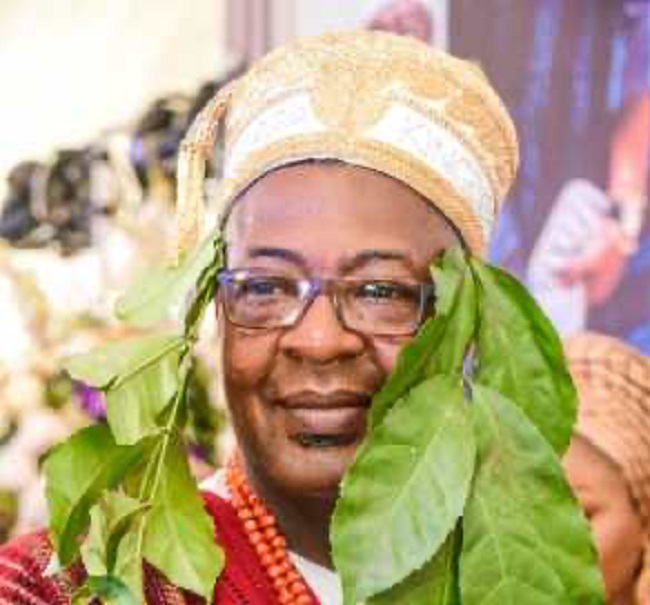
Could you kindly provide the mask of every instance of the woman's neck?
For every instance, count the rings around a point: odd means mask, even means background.
[[[627,589],[621,592],[612,600],[607,602],[607,605],[636,605],[635,590],[635,585],[630,585]]]
[[[247,468],[246,473],[252,489],[273,513],[288,542],[290,550],[324,567],[333,568],[330,545],[329,534],[330,523],[337,497],[295,497],[272,487],[269,482],[256,475],[251,469]]]

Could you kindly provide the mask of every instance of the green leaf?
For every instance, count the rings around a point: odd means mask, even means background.
[[[225,423],[222,410],[217,407],[211,399],[208,386],[213,379],[207,367],[201,364],[199,359],[195,358],[193,370],[189,378],[185,410],[188,417],[187,421],[186,434],[189,441],[200,448],[202,454],[210,464],[214,465],[215,444],[219,430]]]
[[[109,567],[109,577],[119,581],[123,586],[127,587],[131,596],[135,598],[135,602],[140,603],[144,594],[143,579],[143,563],[140,540],[140,526],[145,520],[142,516],[132,523],[118,542],[112,567]],[[107,549],[109,555],[117,536],[113,535],[113,543],[109,542]],[[140,511],[134,513],[135,517],[146,513],[143,507]]]
[[[115,487],[133,467],[137,465],[145,455],[150,443],[144,440],[132,446],[120,446],[116,444],[107,426],[101,425],[86,428],[73,435],[69,440],[53,449],[43,464],[46,478],[46,494],[49,508],[51,536],[62,567],[68,566],[78,554],[80,537],[87,531],[90,521],[89,511],[99,498],[103,491]]]
[[[522,285],[504,271],[472,259],[472,267],[481,288],[481,316],[478,334],[478,366],[475,381],[497,390],[517,404],[526,414],[560,456],[568,446],[576,413],[576,395],[568,372],[565,366],[561,343],[551,323]]]
[[[456,301],[456,296],[462,281],[467,273],[468,267],[464,252],[461,247],[454,247],[445,251],[443,255],[440,263],[431,265],[430,270],[435,286],[435,311],[438,316],[442,315],[445,316],[450,314]]]
[[[95,349],[86,354],[72,357],[64,361],[64,369],[75,379],[100,389],[106,389],[119,379],[123,381],[153,364],[172,351],[182,346],[184,342],[183,337],[175,334],[155,334],[142,337],[132,338],[111,343]]]
[[[215,242],[216,249],[214,262],[204,267],[197,280],[195,286],[192,299],[187,309],[184,320],[184,333],[190,340],[197,336],[199,327],[205,311],[214,298],[215,294],[216,279],[217,275],[224,265],[223,243],[220,239]]]
[[[179,335],[156,334],[109,344],[82,356],[72,358],[66,363],[66,368],[73,378],[105,390],[107,394],[107,418],[118,445],[130,445],[159,430],[158,417],[178,389],[178,366],[185,347],[185,339]]]
[[[603,605],[604,599],[595,550],[591,540],[589,527],[573,497],[570,488],[564,478],[559,460],[550,446],[518,407],[491,389],[476,385],[474,393],[474,424],[478,448],[478,468],[463,520],[463,549],[460,564],[462,605]]]
[[[117,302],[116,311],[118,318],[127,323],[138,326],[149,326],[167,319],[178,319],[184,299],[195,284],[203,271],[212,263],[222,264],[221,237],[211,235],[177,267],[165,266],[149,270],[137,280]]]
[[[110,605],[137,605],[142,602],[134,596],[128,587],[122,581],[115,577],[111,576],[89,576],[86,581],[83,593],[74,597],[77,598],[87,599],[90,595],[90,601],[81,601],[90,603],[95,602],[95,598],[101,599],[101,602]],[[72,604],[75,605],[75,600]]]
[[[90,530],[80,550],[85,570],[92,576],[102,576],[113,573],[118,559],[118,551],[123,539],[135,521],[149,507],[136,500],[118,492],[108,492],[90,511]]]
[[[216,579],[223,566],[223,553],[215,543],[213,522],[205,510],[194,480],[191,475],[182,443],[175,435],[168,446],[163,463],[160,482],[152,503],[152,508],[147,517],[147,524],[143,548],[144,557],[168,577],[172,583],[211,600]]]
[[[474,279],[469,267],[460,251],[452,248],[445,257],[450,259],[442,268],[432,267],[432,272],[434,283],[439,284],[445,280],[451,281],[450,285],[444,288],[437,286],[437,291],[441,292],[437,306],[438,314],[444,308],[445,315],[448,319],[444,333],[434,355],[430,356],[425,374],[429,377],[442,373],[452,375],[462,374],[464,360],[471,341],[475,336],[478,308],[477,291]],[[444,298],[451,298],[452,287],[454,287],[452,300],[448,302]]]
[[[418,385],[393,407],[381,425],[369,435],[342,483],[342,493],[335,511],[332,524],[333,557],[342,578],[346,603],[356,603],[388,589],[425,564],[436,552],[453,529],[462,512],[473,472],[475,455],[469,407],[464,400],[461,379],[440,376]]]
[[[402,349],[392,372],[382,389],[373,398],[370,423],[372,429],[379,425],[392,405],[417,384],[439,373],[458,374],[462,373],[462,362],[469,342],[473,335],[476,315],[476,295],[474,281],[461,252],[454,248],[446,252],[440,267],[432,267],[432,273],[436,287],[436,317],[427,319],[414,339]]]
[[[130,375],[118,378],[114,386],[110,387],[107,393],[107,418],[116,440],[120,444],[132,444],[147,436],[160,431],[159,417],[179,388],[179,366],[184,344],[182,340],[177,340],[172,347],[161,348],[160,352],[149,360],[147,365]]]
[[[421,568],[413,573],[405,580],[386,592],[367,601],[366,605],[394,605],[398,604],[415,605],[461,605],[458,583],[458,571],[457,567],[461,532],[457,528],[434,557]]]

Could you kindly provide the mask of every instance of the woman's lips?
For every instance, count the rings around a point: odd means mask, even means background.
[[[370,398],[366,393],[345,393],[325,394],[303,393],[284,398],[278,404],[285,418],[285,424],[289,437],[302,445],[326,447],[349,445],[361,439],[365,432],[367,411],[369,406]]]
[[[348,407],[344,408],[319,409],[311,408],[298,408],[286,410],[291,432],[331,435],[360,432],[365,428],[366,408],[355,408]]]

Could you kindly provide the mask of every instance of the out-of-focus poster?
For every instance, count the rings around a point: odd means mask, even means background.
[[[518,180],[510,194],[492,248],[492,259],[523,278],[564,335],[588,328],[624,337],[650,355],[650,206],[648,202],[650,154],[650,0],[452,0],[449,10],[449,47],[454,54],[479,62],[512,112],[519,133],[522,158]]]
[[[273,21],[276,32],[272,37],[275,45],[291,37],[313,35],[328,31],[362,28],[379,29],[402,35],[409,35],[437,46],[447,46],[447,12],[448,0],[354,0],[327,0],[327,2],[303,2],[299,0],[274,0],[275,14]]]

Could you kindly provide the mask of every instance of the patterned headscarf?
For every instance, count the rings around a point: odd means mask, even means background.
[[[578,390],[580,400],[576,432],[582,436],[609,457],[621,469],[634,499],[647,535],[650,537],[650,359],[644,356],[637,350],[614,338],[593,333],[586,333],[570,338],[565,347],[571,373]]]
[[[267,55],[246,74],[221,91],[197,118],[182,145],[179,161],[178,224],[178,251],[181,255],[194,246],[203,229],[203,173],[214,144],[216,128],[222,120],[225,127],[225,173],[217,192],[217,203],[224,217],[237,196],[258,178],[276,168],[309,159],[338,159],[350,164],[374,169],[406,183],[437,207],[457,227],[472,252],[483,254],[499,207],[514,178],[519,158],[515,130],[506,110],[478,67],[434,49],[419,41],[382,32],[362,31],[323,35],[293,42]]]

